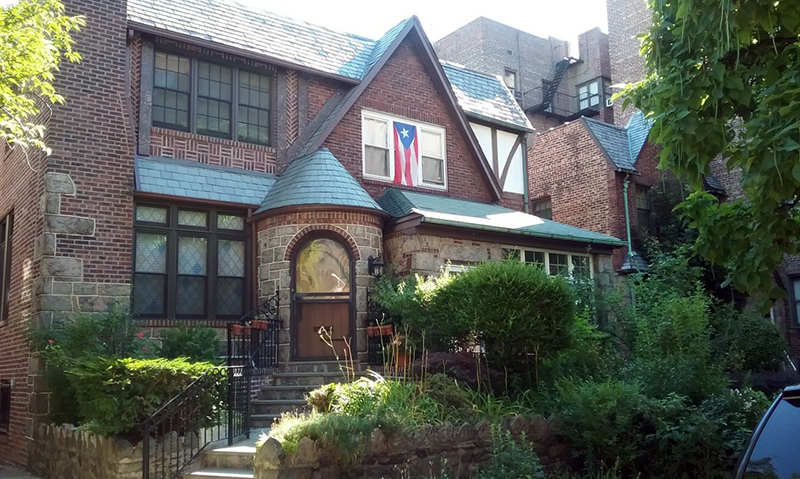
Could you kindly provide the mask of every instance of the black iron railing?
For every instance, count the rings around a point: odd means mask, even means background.
[[[181,471],[211,443],[227,439],[230,446],[237,437],[249,435],[250,368],[240,367],[218,367],[211,369],[191,383],[186,389],[145,420],[141,426],[143,441],[143,479],[175,479],[180,477]]]
[[[255,375],[262,374],[278,365],[278,347],[281,322],[278,318],[279,301],[277,292],[274,296],[263,302],[261,306],[241,318],[238,322],[228,324],[228,334],[227,353],[229,366],[248,366],[253,369]]]

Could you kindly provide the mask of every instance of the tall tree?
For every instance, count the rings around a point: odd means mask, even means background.
[[[35,148],[49,152],[44,141],[46,115],[43,109],[48,109],[50,104],[64,102],[63,97],[57,93],[53,85],[54,75],[62,59],[75,62],[80,60],[80,55],[72,49],[73,43],[70,33],[85,25],[82,17],[72,17],[65,15],[64,7],[60,0],[21,0],[0,8],[0,138],[13,146],[18,146],[24,149]]]
[[[767,304],[766,297],[780,294],[773,284],[773,271],[782,262],[784,253],[793,254],[800,252],[800,60],[800,4],[795,0],[647,0],[653,15],[652,26],[642,39],[642,53],[646,60],[647,78],[625,89],[625,104],[633,104],[654,120],[650,139],[662,145],[660,166],[688,179],[695,191],[678,208],[699,232],[695,246],[697,252],[713,262],[728,267],[731,272],[730,280],[739,289],[759,297]],[[729,170],[741,173],[742,198],[731,202],[721,202],[701,189],[704,175],[709,173],[712,160],[721,156]]]

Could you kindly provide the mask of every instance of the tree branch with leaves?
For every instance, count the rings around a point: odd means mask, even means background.
[[[800,8],[795,0],[647,0],[653,15],[653,25],[642,37],[642,50],[648,74],[644,80],[625,87],[623,106],[632,104],[654,120],[650,140],[661,145],[660,167],[688,179],[694,191],[677,209],[699,233],[694,249],[710,261],[729,268],[731,282],[739,289],[760,299],[763,306],[769,305],[767,298],[782,294],[774,284],[773,273],[785,254],[800,254],[800,212],[796,206],[800,195]],[[702,190],[703,177],[710,173],[712,160],[722,157],[728,169],[741,174],[742,198],[724,203]]]
[[[6,7],[0,7],[0,137],[13,147],[18,146],[26,150],[32,148],[51,153],[44,142],[46,125],[40,112],[51,104],[64,103],[64,98],[58,94],[53,84],[54,76],[63,58],[73,63],[81,60],[80,54],[73,50],[74,40],[70,37],[71,32],[79,30],[85,23],[81,16],[67,16],[60,0],[21,0]]]

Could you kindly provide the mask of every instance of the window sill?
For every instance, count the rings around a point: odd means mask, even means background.
[[[363,175],[362,180],[367,184],[372,184],[412,190],[420,189],[441,192],[447,192],[448,190],[446,185],[438,186],[440,185],[420,184],[412,186],[394,183],[392,179],[384,178],[375,176]]]

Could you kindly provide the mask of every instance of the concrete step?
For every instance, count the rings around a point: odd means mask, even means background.
[[[357,371],[346,376],[341,372],[281,372],[273,374],[274,385],[283,386],[295,385],[314,386],[318,387],[330,383],[342,383],[348,381],[353,377],[357,378],[362,377],[365,373],[361,371]]]
[[[205,468],[205,467],[192,472],[182,474],[183,479],[254,479],[254,474],[252,470],[225,468]]]
[[[365,368],[359,362],[351,363],[347,361],[289,361],[282,366],[281,372],[291,373],[292,372],[316,372],[337,373],[344,376],[343,372],[352,366],[356,371],[360,371]]]
[[[279,418],[281,414],[251,414],[251,428],[267,428],[271,427],[275,419]]]
[[[259,400],[251,400],[252,414],[280,414],[284,412],[303,410],[307,408],[307,402],[303,399],[287,399],[267,400],[257,399]]]
[[[317,388],[319,386],[301,385],[303,386],[293,385],[288,386],[266,386],[258,392],[258,399],[267,400],[302,400],[307,393]]]
[[[204,468],[238,469],[249,470],[253,470],[253,459],[255,452],[255,447],[251,446],[233,445],[235,446],[217,448],[202,452],[200,459],[200,465]]]

